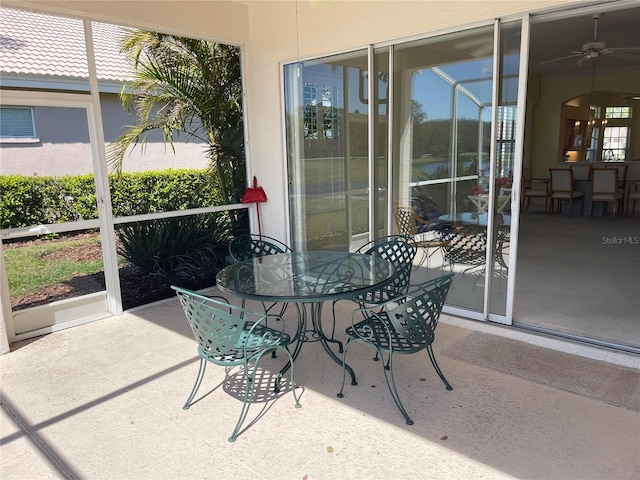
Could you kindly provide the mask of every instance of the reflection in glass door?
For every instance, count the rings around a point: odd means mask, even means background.
[[[366,50],[349,54],[285,66],[285,73],[288,168],[289,173],[292,244],[296,250],[353,250],[367,241],[369,229],[369,127],[367,78],[368,56]]]
[[[397,189],[395,199],[397,205],[412,208],[426,223],[422,228],[424,238],[441,241],[441,247],[430,247],[423,252],[421,266],[414,274],[426,277],[438,276],[443,270],[457,273],[446,303],[465,309],[482,311],[484,304],[484,288],[486,281],[486,247],[490,187],[493,66],[493,27],[485,27],[466,33],[417,41],[397,46],[394,50],[394,116],[393,147]]]

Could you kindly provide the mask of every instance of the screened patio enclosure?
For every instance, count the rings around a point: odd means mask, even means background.
[[[599,34],[611,47],[637,47],[638,2],[617,0],[603,2],[563,0],[508,2],[417,2],[400,0],[372,2],[246,1],[177,3],[173,2],[104,3],[83,1],[5,0],[4,6],[140,28],[153,28],[240,46],[242,53],[246,107],[247,177],[256,175],[270,198],[261,208],[264,234],[287,242],[295,248],[354,249],[367,240],[396,230],[393,214],[394,205],[410,205],[432,213],[435,218],[474,220],[488,245],[482,263],[452,266],[457,275],[446,312],[457,314],[459,320],[480,329],[492,327],[465,320],[487,320],[540,329],[546,335],[526,335],[527,341],[581,348],[602,359],[611,350],[589,347],[589,343],[638,353],[637,308],[638,257],[632,244],[624,249],[601,239],[636,238],[638,213],[613,223],[566,221],[558,216],[547,218],[540,206],[522,214],[517,213],[520,172],[525,165],[535,177],[548,176],[548,169],[562,162],[562,106],[570,99],[590,94],[591,68],[576,68],[573,62],[540,63],[574,51],[593,38],[593,13],[602,14]],[[597,90],[612,93],[637,93],[640,71],[637,64],[617,64],[615,71],[605,72],[612,55],[598,61]],[[640,124],[635,113],[629,120],[626,160],[640,159]],[[415,269],[417,275],[434,275],[452,268],[439,251]],[[6,289],[2,289],[3,337],[16,341]],[[614,268],[609,275],[585,270],[597,255]],[[578,303],[566,304],[567,291],[580,295]],[[520,329],[496,329],[518,336]],[[588,323],[583,320],[586,313],[598,312]],[[247,209],[247,205],[231,205],[228,209]],[[524,260],[534,267],[528,276]],[[572,342],[561,342],[565,332]],[[257,217],[248,207],[254,224]]]
[[[511,210],[510,189],[516,162],[516,129],[520,52],[520,22],[476,28],[454,34],[386,46],[285,65],[284,70],[292,242],[297,249],[356,249],[369,240],[397,232],[393,214],[395,206],[408,206],[435,224],[471,224],[476,235],[495,247],[479,250],[471,264],[453,263],[441,252],[420,252],[430,258],[420,262],[415,274],[432,276],[451,269],[458,273],[448,299],[450,308],[462,309],[480,318],[491,318],[508,323],[507,296]],[[501,46],[494,56],[494,44]]]
[[[120,173],[107,161],[118,138],[136,119],[135,113],[127,111],[116,94],[132,76],[132,67],[119,49],[127,32],[122,26],[2,8],[0,20],[6,34],[2,47],[10,43],[21,46],[4,55],[0,67],[3,74],[0,81],[2,120],[0,179],[0,308],[11,341],[19,341],[119,314],[126,310],[175,295],[166,283],[179,282],[186,287],[190,279],[200,278],[192,288],[215,285],[214,272],[224,265],[230,231],[248,231],[247,204],[229,204],[221,193],[221,180],[208,173],[209,163],[203,141],[186,141],[186,134],[174,134],[170,148],[159,132],[150,132],[140,142],[145,148],[128,147]],[[66,46],[65,56],[59,56],[59,70],[47,63],[56,47]],[[244,184],[244,158],[239,164],[238,192]],[[126,70],[127,76],[115,82],[109,78]],[[181,252],[186,255],[172,266],[165,262],[172,262]],[[15,120],[19,113],[28,114],[23,122]],[[37,75],[43,69],[48,75]]]

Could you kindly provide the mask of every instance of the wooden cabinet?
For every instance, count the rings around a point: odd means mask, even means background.
[[[588,148],[587,129],[588,121],[568,118],[565,122],[565,135],[564,150],[580,150]]]

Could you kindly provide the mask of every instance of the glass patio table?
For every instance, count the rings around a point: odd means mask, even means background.
[[[230,265],[218,272],[216,280],[218,286],[221,290],[247,300],[295,304],[298,312],[298,328],[294,340],[296,344],[292,356],[294,361],[301,349],[304,342],[319,341],[326,352],[336,363],[342,367],[342,361],[332,350],[328,343],[336,343],[342,350],[342,344],[332,337],[327,337],[322,329],[321,313],[323,302],[356,297],[384,286],[392,281],[396,270],[391,263],[377,256],[357,253],[328,251],[307,251],[305,252],[290,252],[253,258]],[[350,366],[344,365],[351,376],[352,384],[356,385],[355,375]],[[308,325],[309,317],[311,321],[310,329]]]

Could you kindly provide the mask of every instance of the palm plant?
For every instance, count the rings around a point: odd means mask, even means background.
[[[109,164],[117,171],[121,171],[123,160],[129,147],[139,145],[143,148],[150,131],[161,131],[165,143],[173,147],[174,137],[181,133],[189,140],[207,143],[211,172],[218,177],[222,199],[228,203],[237,203],[243,194],[245,182],[241,73],[238,47],[148,31],[129,30],[123,40],[122,52],[129,57],[135,68],[135,78],[122,89],[120,96],[125,108],[136,113],[138,123],[129,126],[126,132],[113,143],[109,152]]]

